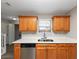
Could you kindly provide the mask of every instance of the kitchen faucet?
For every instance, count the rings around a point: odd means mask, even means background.
[[[37,40],[40,42],[53,42],[53,40],[52,39],[48,39],[46,36],[46,32],[45,34],[46,31],[41,32],[43,33],[43,37],[40,39]]]
[[[46,39],[46,37],[47,39],[46,34],[44,30],[43,39]]]

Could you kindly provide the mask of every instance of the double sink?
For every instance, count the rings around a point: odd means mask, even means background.
[[[38,42],[53,42],[53,39],[48,39],[40,38],[42,39],[38,39]]]

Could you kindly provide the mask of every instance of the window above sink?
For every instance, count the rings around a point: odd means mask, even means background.
[[[50,32],[51,30],[51,21],[49,20],[39,20],[39,26],[38,24],[39,28],[39,32]]]

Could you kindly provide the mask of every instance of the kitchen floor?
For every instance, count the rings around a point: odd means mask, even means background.
[[[13,54],[14,56],[13,51],[13,45],[9,46],[8,45],[7,52],[7,53],[3,55],[2,55],[1,59],[13,59]]]

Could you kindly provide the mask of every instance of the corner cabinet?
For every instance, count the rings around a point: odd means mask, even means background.
[[[35,16],[19,16],[19,31],[22,32],[36,32],[37,30],[37,17]]]
[[[52,27],[53,25],[52,30],[55,32],[65,32],[66,33],[70,31],[70,16],[54,16],[52,19]]]
[[[77,55],[76,44],[71,44],[73,43],[69,44],[36,44],[36,59],[77,59],[77,56],[76,53]]]

